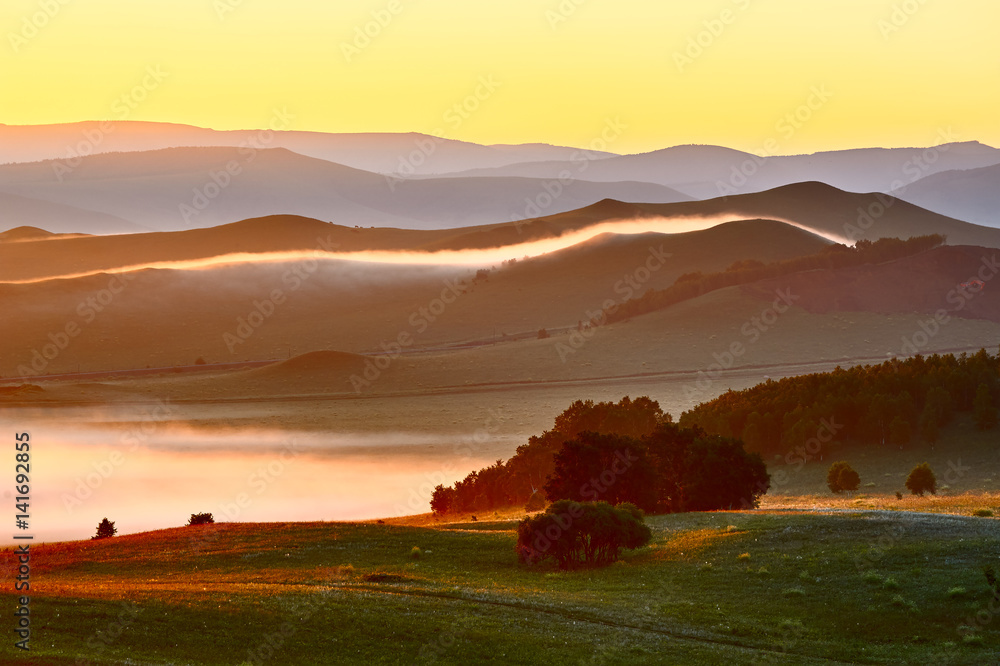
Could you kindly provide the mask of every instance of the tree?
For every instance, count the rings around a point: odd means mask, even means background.
[[[114,522],[110,521],[105,517],[98,525],[96,535],[91,539],[94,540],[109,538],[113,537],[117,532]]]
[[[450,487],[444,487],[443,484],[439,484],[433,489],[430,505],[433,513],[437,515],[443,515],[448,513],[454,508],[455,498],[457,493],[455,489]]]
[[[550,337],[550,335],[545,328],[543,328],[538,330],[537,337],[539,339],[546,339]]]
[[[936,491],[936,478],[930,466],[925,462],[915,467],[910,473],[905,483],[906,488],[910,490],[912,494],[923,496],[925,492],[929,492],[934,495]]]
[[[892,444],[897,445],[901,448],[910,442],[911,436],[911,427],[910,422],[897,415],[891,422],[889,427],[890,439]]]
[[[838,494],[844,491],[855,491],[858,489],[860,482],[859,474],[845,461],[837,461],[829,468],[827,476],[827,484],[831,491]]]
[[[736,508],[745,509],[757,507],[760,497],[770,488],[770,478],[760,454],[746,452],[741,440],[709,434],[699,428],[684,428],[672,423],[663,423],[650,435],[643,440],[647,447],[648,454],[655,464],[659,498],[658,509],[669,512],[706,511]]]
[[[622,549],[635,549],[648,544],[651,538],[651,530],[644,524],[642,511],[632,504],[611,505],[606,502],[575,502],[568,500],[561,500],[550,505],[546,511],[524,519],[518,524],[516,548],[520,562],[530,564],[552,558],[562,570],[582,564],[606,565],[617,561]]]
[[[194,526],[208,524],[214,524],[215,522],[213,514],[209,512],[205,513],[191,514],[187,526]]]
[[[973,403],[973,410],[977,428],[981,430],[987,430],[996,426],[997,422],[997,409],[994,404],[990,392],[989,387],[984,383],[980,383],[977,389]]]
[[[930,409],[930,405],[927,405],[921,415],[918,425],[920,433],[920,437],[926,442],[933,444],[937,443],[939,436],[939,427],[937,415]]]
[[[655,471],[647,456],[642,443],[630,437],[585,432],[564,443],[555,457],[555,469],[544,487],[547,498],[551,501],[567,499],[580,502],[601,500],[613,504],[629,502],[650,511],[655,510],[658,497]]]

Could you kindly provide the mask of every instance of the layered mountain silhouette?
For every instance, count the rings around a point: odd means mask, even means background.
[[[33,203],[7,215],[9,226],[30,226],[95,233],[138,229],[175,230],[214,226],[266,214],[298,214],[352,226],[387,226],[409,228],[437,228],[520,219],[571,210],[608,198],[668,203],[691,198],[661,185],[635,182],[597,183],[582,180],[548,181],[516,177],[398,179],[301,155],[283,148],[263,149],[211,147],[93,155],[73,165],[58,160],[0,166],[0,192],[26,199]],[[48,209],[41,202],[82,209],[88,214],[78,214],[64,208]]]
[[[976,169],[952,170],[939,173],[923,178],[894,192],[896,196],[927,209],[956,218],[987,226],[1000,227],[1000,164]]]

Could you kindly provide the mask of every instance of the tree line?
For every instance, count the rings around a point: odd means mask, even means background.
[[[978,428],[985,430],[996,427],[1000,392],[1000,354],[993,356],[983,349],[974,354],[915,356],[904,360],[894,359],[882,363],[768,381],[741,391],[730,391],[681,415],[679,423],[686,427],[699,427],[710,433],[741,439],[749,449],[766,455],[783,454],[805,447],[821,433],[833,429],[838,441],[845,445],[905,448],[915,442],[937,443],[941,429],[949,424],[957,413],[971,413]]]
[[[753,507],[770,485],[765,465],[759,454],[748,454],[739,439],[709,434],[699,426],[689,428],[673,423],[670,415],[663,412],[658,403],[645,396],[632,400],[628,396],[617,402],[577,401],[556,418],[554,427],[521,446],[509,461],[498,460],[494,465],[473,472],[450,487],[436,486],[430,505],[435,514],[461,513],[521,505],[533,509],[558,500],[633,504],[644,512],[655,513]]]
[[[781,277],[804,271],[820,269],[836,269],[867,264],[876,264],[911,256],[944,244],[946,238],[938,233],[902,240],[895,238],[882,238],[875,241],[860,240],[852,247],[841,244],[833,244],[814,254],[765,264],[757,260],[745,260],[734,262],[725,271],[706,274],[698,271],[680,275],[672,286],[659,290],[650,289],[640,297],[632,298],[601,315],[604,321],[591,324],[611,323],[665,308],[721,288],[752,283],[760,280]]]

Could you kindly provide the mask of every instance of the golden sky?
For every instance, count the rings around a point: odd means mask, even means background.
[[[482,143],[544,142],[587,147],[615,119],[625,128],[607,149],[617,152],[639,152],[685,143],[712,143],[760,153],[767,141],[783,154],[872,145],[933,145],[948,127],[957,138],[1000,145],[1000,38],[1000,3],[992,0],[339,0],[4,0],[0,5],[0,123],[33,124],[98,119],[155,120],[227,129],[264,127],[279,108],[295,116],[290,129],[341,132],[422,132]]]

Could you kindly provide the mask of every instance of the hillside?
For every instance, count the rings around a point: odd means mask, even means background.
[[[206,147],[91,155],[70,168],[60,161],[0,165],[0,192],[111,215],[147,229],[172,230],[207,227],[270,214],[293,214],[333,221],[348,226],[387,226],[409,228],[436,228],[504,221],[571,210],[608,198],[669,203],[691,198],[661,185],[632,182],[594,183],[575,179],[553,184],[531,178],[429,179],[396,179],[299,154],[284,148]],[[12,216],[11,227],[35,223],[39,215],[23,222]],[[92,232],[84,226],[76,231]]]
[[[1000,164],[981,168],[947,171],[928,176],[912,183],[897,193],[896,196],[927,209],[958,219],[985,226],[996,227],[1000,226]]]
[[[798,182],[816,180],[850,192],[890,191],[896,183],[909,183],[928,175],[955,169],[972,169],[1000,163],[1000,150],[976,141],[947,143],[931,148],[869,148],[821,152],[807,155],[774,155],[781,150],[762,146],[758,152],[772,155],[768,157],[711,145],[693,145],[677,146],[640,154],[617,156],[588,164],[579,177],[597,181],[640,180],[670,186],[699,199],[710,199],[724,194],[758,192]],[[552,178],[565,169],[575,170],[575,165],[564,160],[522,163],[465,172],[460,176],[519,176]]]
[[[285,148],[304,155],[378,173],[394,173],[401,171],[401,163],[416,173],[429,174],[497,166],[530,160],[567,159],[580,153],[579,149],[542,144],[504,145],[487,146],[417,133],[332,133],[285,130],[242,130],[222,131],[182,124],[135,121],[85,122],[42,125],[0,125],[0,162],[35,162],[53,159],[63,159],[81,152],[72,148],[82,144],[95,154],[114,152],[135,152],[182,147],[226,147]],[[273,128],[291,124],[295,118],[278,114],[271,120]],[[614,154],[588,150],[587,159],[600,159]],[[420,159],[403,159],[416,151]]]

